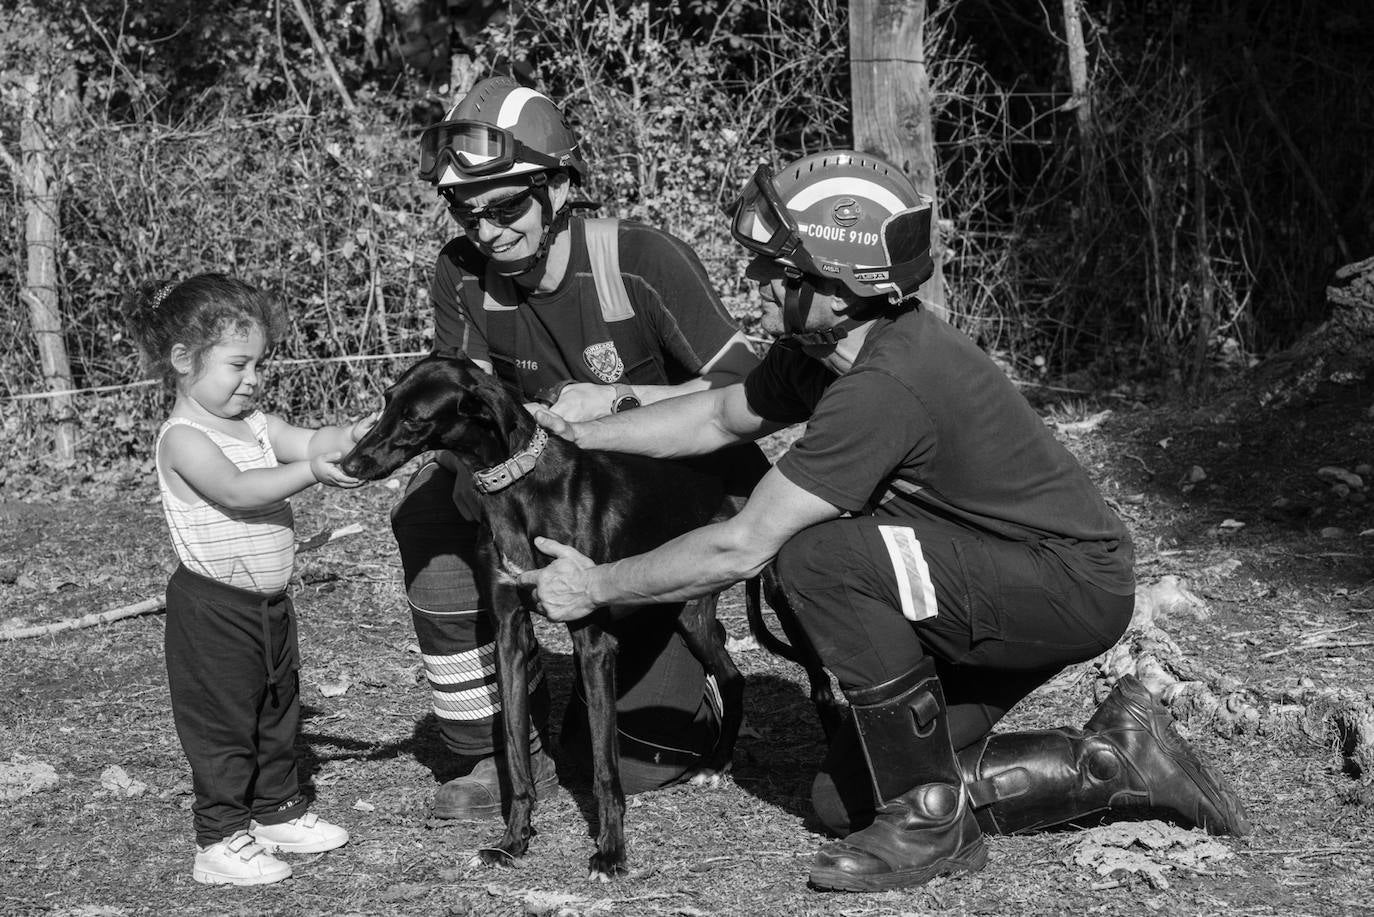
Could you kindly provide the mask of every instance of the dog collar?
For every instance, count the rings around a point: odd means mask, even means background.
[[[548,441],[548,432],[541,427],[536,432],[527,446],[507,460],[490,468],[474,472],[473,477],[477,490],[484,494],[493,493],[509,486],[534,468]]]

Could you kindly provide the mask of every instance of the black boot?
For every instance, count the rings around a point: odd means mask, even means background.
[[[1066,823],[1090,823],[1127,810],[1137,815],[1157,813],[1190,827],[1199,826],[1214,834],[1245,835],[1251,828],[1235,793],[1204,765],[1173,727],[1171,714],[1134,676],[1125,676],[1083,729],[1063,728],[990,735],[956,755],[981,828],[987,835],[1026,833]],[[874,805],[870,781],[855,760],[858,738],[850,722],[837,737],[812,785],[812,798],[817,816],[826,828],[841,836],[872,821]]]
[[[916,668],[884,684],[848,693],[876,800],[882,800],[870,825],[822,848],[814,859],[809,879],[816,888],[852,891],[878,891],[922,884],[939,875],[981,869],[987,861],[981,832],[963,790],[958,765],[950,744],[943,693],[932,662],[926,657]]]
[[[1201,827],[1215,835],[1244,835],[1251,830],[1237,796],[1199,760],[1195,752],[1175,730],[1168,709],[1134,676],[1123,677],[1082,730],[1066,728],[993,735],[960,752],[958,757],[980,826],[989,834],[1023,833],[1072,822],[1090,822],[1125,811],[1140,815],[1157,814],[1188,827]]]

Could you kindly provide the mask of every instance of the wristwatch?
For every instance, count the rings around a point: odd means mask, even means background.
[[[641,406],[641,400],[635,395],[631,386],[623,383],[615,383],[612,405],[612,413],[618,413]]]

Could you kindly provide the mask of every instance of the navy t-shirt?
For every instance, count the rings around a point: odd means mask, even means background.
[[[784,423],[807,422],[806,430],[776,465],[791,482],[844,511],[900,518],[934,514],[1004,538],[1042,543],[1083,579],[1114,594],[1129,595],[1134,592],[1133,551],[1128,533],[1075,458],[1061,445],[996,364],[961,332],[920,308],[874,324],[851,369],[840,376],[787,341],[778,342],[745,381],[749,406],[764,419]]]
[[[572,245],[567,272],[559,287],[550,293],[522,293],[514,316],[515,340],[494,340],[482,301],[472,302],[464,277],[485,277],[485,261],[465,236],[451,241],[439,254],[430,295],[435,308],[435,350],[461,350],[473,359],[491,362],[500,377],[515,382],[526,397],[532,398],[561,380],[604,383],[593,369],[598,357],[612,341],[600,308],[586,243],[584,219],[576,216],[569,223]],[[739,330],[712,287],[708,276],[691,247],[671,235],[641,222],[621,220],[618,227],[619,263],[625,289],[645,340],[647,359],[655,363],[646,376],[643,367],[625,365],[624,380],[676,384],[694,378]]]

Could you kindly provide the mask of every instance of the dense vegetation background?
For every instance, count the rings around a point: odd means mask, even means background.
[[[748,328],[756,314],[718,210],[757,163],[849,143],[847,5],[836,0],[434,2],[342,0],[26,0],[0,26],[0,228],[0,299],[9,318],[0,328],[4,465],[47,462],[56,404],[47,398],[13,399],[46,388],[25,303],[24,124],[43,127],[60,228],[55,283],[75,387],[118,387],[72,401],[82,461],[144,457],[162,395],[140,379],[134,348],[121,331],[119,297],[142,280],[226,269],[283,294],[296,320],[272,387],[276,406],[306,420],[359,412],[407,355],[428,348],[427,280],[434,254],[453,230],[431,190],[414,177],[414,135],[448,106],[456,63],[471,77],[511,69],[562,102],[585,141],[602,213],[651,219],[696,245],[732,310]],[[1094,390],[1149,386],[1187,395],[1287,344],[1324,316],[1323,290],[1336,268],[1374,249],[1374,162],[1368,155],[1374,116],[1374,16],[1363,1],[1081,2],[1091,81],[1091,118],[1081,130],[1069,88],[1061,5],[949,0],[930,4],[925,28],[940,175],[941,243],[950,316],[1024,381]]]

